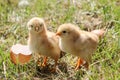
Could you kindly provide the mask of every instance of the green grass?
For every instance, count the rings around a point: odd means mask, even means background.
[[[34,1],[30,0],[30,5],[26,7],[21,7],[21,8],[17,6],[18,2],[19,1],[9,0],[11,3],[6,2],[8,1],[1,0],[0,3],[0,79],[17,80],[15,79],[26,80],[30,80],[36,78],[41,79],[39,80],[48,79],[55,80],[53,79],[62,80],[67,80],[71,79],[76,80],[87,80],[85,79],[94,80],[120,80],[120,1],[118,0],[93,0],[87,1],[87,0],[79,2],[78,0],[77,4],[75,5],[69,0],[67,2],[63,0],[38,0]],[[11,62],[10,57],[10,47],[14,44],[19,43],[23,44],[27,44],[28,32],[26,25],[29,19],[36,16],[41,17],[47,19],[47,24],[48,28],[52,27],[51,31],[55,32],[59,25],[65,23],[69,22],[78,25],[82,29],[84,29],[84,26],[81,26],[81,21],[80,17],[82,16],[85,20],[86,14],[83,14],[87,12],[87,13],[91,14],[88,16],[92,16],[97,15],[101,20],[102,18],[102,22],[100,26],[95,27],[95,29],[101,28],[105,28],[107,31],[105,35],[100,41],[99,45],[96,51],[92,57],[92,63],[90,66],[90,71],[86,71],[84,72],[85,74],[82,73],[81,70],[76,71],[74,70],[76,58],[72,55],[68,54],[59,61],[61,62],[63,61],[67,63],[68,71],[67,73],[61,72],[63,73],[53,74],[44,74],[48,76],[46,77],[41,77],[38,73],[37,75],[37,71],[35,67],[35,63],[31,60],[29,63],[22,66],[20,65],[15,65]]]

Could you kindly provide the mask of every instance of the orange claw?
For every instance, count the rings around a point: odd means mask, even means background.
[[[43,66],[45,67],[47,64],[47,57],[44,57],[44,59],[42,65]]]
[[[76,70],[80,68],[80,65],[82,65],[84,61],[82,59],[78,58],[77,64],[75,70]]]

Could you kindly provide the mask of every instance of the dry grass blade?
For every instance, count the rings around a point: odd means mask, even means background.
[[[3,71],[4,74],[4,76],[7,80],[6,71],[6,66],[4,60],[3,62],[3,67],[4,73]]]

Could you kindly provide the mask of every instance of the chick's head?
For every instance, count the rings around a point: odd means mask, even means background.
[[[67,23],[60,25],[57,31],[56,35],[60,36],[62,38],[69,38],[77,34],[79,34],[79,27],[76,26],[70,23]]]
[[[32,32],[39,33],[45,31],[46,27],[44,20],[41,18],[35,17],[31,19],[27,24],[28,30]]]

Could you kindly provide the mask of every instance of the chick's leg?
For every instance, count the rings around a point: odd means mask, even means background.
[[[54,60],[55,62],[53,69],[52,68],[51,72],[56,72],[56,68],[58,64],[57,61],[59,60],[57,59]]]
[[[47,57],[44,57],[43,60],[42,66],[44,66],[44,68],[47,64]]]
[[[84,61],[82,59],[78,58],[77,64],[75,70],[79,69],[81,64],[83,64]]]
[[[56,67],[58,63],[57,64],[58,59],[56,60],[55,61],[55,70],[56,68]]]

